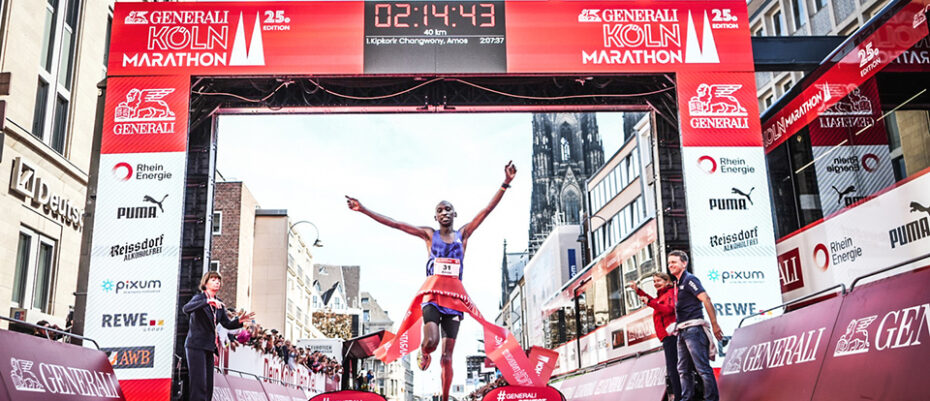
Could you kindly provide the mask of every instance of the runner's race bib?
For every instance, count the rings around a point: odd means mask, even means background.
[[[434,261],[434,274],[444,275],[449,276],[459,277],[461,272],[461,264],[460,260],[452,258],[436,258]]]

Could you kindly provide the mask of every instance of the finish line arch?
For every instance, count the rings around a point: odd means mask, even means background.
[[[716,302],[741,303],[750,298],[761,305],[781,303],[764,154],[760,126],[746,3],[734,0],[702,2],[466,1],[363,2],[355,1],[188,3],[117,3],[114,14],[103,122],[90,180],[96,199],[89,211],[90,255],[82,276],[88,299],[76,308],[85,335],[98,339],[107,349],[151,349],[152,363],[134,369],[117,369],[124,391],[132,398],[169,399],[184,369],[176,369],[187,326],[177,307],[195,293],[209,253],[215,146],[215,116],[224,113],[321,113],[653,110],[659,138],[671,150],[667,158],[684,176],[674,190],[684,191],[688,218],[667,216],[664,224],[688,228],[689,235],[659,240],[691,250],[697,275],[713,269],[736,270],[748,264],[765,276],[763,282],[734,288],[707,282]],[[705,242],[714,234],[739,230],[748,223],[759,227],[759,243],[750,250],[725,253]],[[97,283],[130,279],[160,281],[159,291],[136,295],[130,300],[115,298]],[[152,191],[167,195],[165,206],[149,219],[123,219],[120,208],[143,206],[138,201]],[[720,317],[720,325],[731,332],[741,316]],[[757,199],[749,204],[735,190]],[[709,158],[717,169],[705,169]]]

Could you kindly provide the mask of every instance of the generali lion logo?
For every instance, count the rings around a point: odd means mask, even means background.
[[[830,115],[871,115],[873,112],[873,106],[870,98],[861,94],[860,88],[857,87],[842,99],[838,101],[828,109],[819,114],[823,116]],[[836,96],[842,92],[843,85],[823,84],[822,89],[825,95],[832,97]]]
[[[143,89],[132,88],[126,95],[125,101],[119,103],[116,107],[114,121],[119,122],[167,121],[171,121],[175,119],[175,114],[163,99],[167,95],[174,92],[175,88]]]
[[[35,362],[14,358],[10,358],[12,369],[10,376],[16,390],[20,391],[37,392],[46,392],[46,391],[36,376],[31,370],[31,369]]]
[[[712,85],[704,83],[699,85],[695,96],[691,97],[689,101],[689,111],[692,116],[747,116],[748,112],[733,95],[733,94],[743,86],[740,84],[714,84]]]
[[[873,321],[877,319],[877,314],[859,319],[853,319],[847,327],[846,331],[839,340],[835,349],[834,357],[850,355],[868,352],[871,347],[869,339],[869,334],[866,330]]]
[[[124,21],[125,24],[148,24],[149,22],[147,16],[148,11],[130,11],[126,17]]]
[[[597,14],[601,11],[598,9],[583,9],[581,13],[578,16],[578,22],[602,22],[601,17]]]

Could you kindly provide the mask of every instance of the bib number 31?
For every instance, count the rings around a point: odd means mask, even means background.
[[[461,270],[461,264],[460,260],[452,258],[437,258],[434,262],[434,274],[444,275],[449,276],[459,277]]]

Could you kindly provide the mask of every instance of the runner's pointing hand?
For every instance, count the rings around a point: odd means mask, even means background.
[[[360,202],[356,199],[348,196],[349,195],[345,195],[349,209],[353,210],[354,211],[359,211],[361,210],[361,206]]]
[[[517,171],[516,167],[513,164],[511,159],[505,167],[505,183],[510,183],[513,179],[514,178]]]

